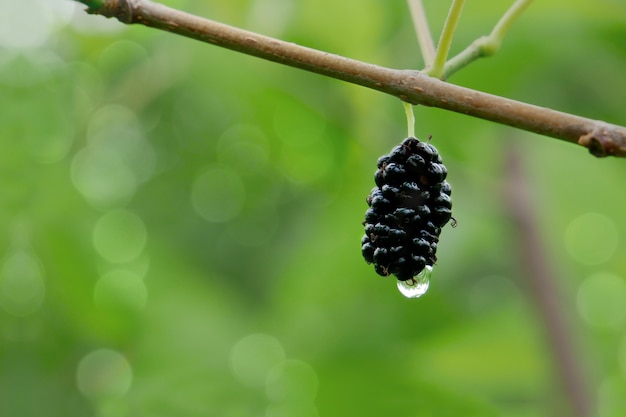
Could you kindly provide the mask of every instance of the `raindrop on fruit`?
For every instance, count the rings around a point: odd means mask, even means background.
[[[428,289],[430,276],[432,272],[432,266],[427,265],[419,274],[412,278],[408,280],[402,281],[398,280],[397,285],[399,290],[405,297],[410,298],[417,298],[425,294]]]

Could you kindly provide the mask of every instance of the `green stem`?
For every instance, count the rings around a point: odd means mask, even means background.
[[[520,17],[523,12],[530,4],[533,0],[516,0],[500,19],[490,34],[477,39],[464,50],[449,60],[445,65],[441,79],[446,79],[451,75],[475,60],[479,58],[493,55],[499,50],[505,36],[512,26],[515,21]]]
[[[89,10],[95,11],[103,7],[106,0],[74,0],[87,6],[88,6]]]
[[[489,36],[491,38],[496,42],[500,45],[506,34],[512,26],[515,21],[520,17],[523,12],[530,4],[533,0],[516,0],[514,4],[509,8],[498,22],[494,28]]]
[[[451,45],[452,41],[465,1],[466,0],[453,0],[453,1],[444,25],[437,49],[435,58],[432,66],[430,70],[426,71],[429,76],[437,78],[441,78],[443,74],[445,65]]]
[[[412,104],[407,102],[403,102],[407,120],[407,129],[408,137],[415,137],[415,118],[413,110],[413,106]]]
[[[434,44],[423,5],[422,0],[408,0],[408,3],[421,52],[424,62],[425,68],[429,68],[431,67],[435,57],[435,48]]]

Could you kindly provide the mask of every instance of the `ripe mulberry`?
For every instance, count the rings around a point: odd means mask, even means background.
[[[369,207],[365,215],[365,234],[362,239],[362,254],[366,261],[374,264],[375,270],[381,276],[394,275],[400,282],[412,279],[428,266],[432,267],[437,260],[436,250],[441,228],[451,220],[451,188],[446,179],[447,171],[436,148],[429,143],[420,141],[412,136],[393,148],[390,153],[379,158],[374,178],[376,186],[370,193],[366,200]]]

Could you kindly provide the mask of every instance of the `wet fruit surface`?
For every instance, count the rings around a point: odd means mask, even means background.
[[[423,142],[410,136],[388,154],[380,157],[377,162],[377,170],[374,177],[376,187],[372,189],[366,200],[369,207],[365,214],[365,234],[362,239],[362,253],[366,261],[373,264],[377,273],[383,276],[393,275],[400,281],[412,280],[427,268],[430,270],[437,260],[436,251],[441,228],[451,220],[451,187],[446,181],[447,171],[436,148],[429,143]]]

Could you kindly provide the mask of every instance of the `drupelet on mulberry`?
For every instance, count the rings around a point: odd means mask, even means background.
[[[369,207],[365,214],[365,234],[362,239],[362,254],[366,261],[373,264],[377,273],[383,276],[393,275],[400,281],[410,280],[417,275],[427,266],[432,266],[437,261],[436,252],[441,228],[451,220],[451,188],[446,179],[447,171],[436,148],[429,143],[420,141],[416,138],[410,137],[392,149],[390,153],[379,158],[374,178],[376,186],[370,193],[366,200]]]

